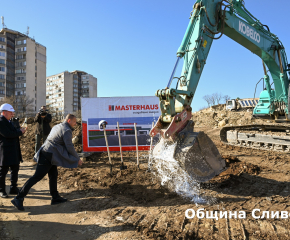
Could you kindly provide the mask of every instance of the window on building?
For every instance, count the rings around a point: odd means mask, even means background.
[[[4,90],[2,89],[0,89],[0,94],[5,94]]]
[[[5,79],[5,75],[1,74],[0,75],[0,79]]]
[[[19,45],[26,44],[26,40],[18,40],[16,43],[16,45]]]
[[[0,44],[0,48],[5,49],[5,46]]]
[[[18,54],[20,55],[16,55],[16,59],[25,59],[26,58],[26,54]]]
[[[24,69],[19,69],[15,70],[16,75],[17,74],[22,73],[26,73],[26,70]]]
[[[24,76],[19,76],[21,77],[17,77],[17,80],[26,80],[26,77]]]
[[[22,88],[26,87],[26,83],[16,83],[15,86],[15,88]]]
[[[0,71],[5,72],[5,67],[0,67]]]
[[[22,62],[18,62],[16,63],[16,67],[26,66],[26,61]]]
[[[5,60],[4,59],[0,59],[0,64],[5,64]]]
[[[5,83],[4,82],[0,82],[0,86],[3,87],[5,87]]]
[[[0,41],[3,42],[5,42],[5,38],[4,37],[0,37]]]
[[[23,91],[15,91],[15,95],[23,95]]]
[[[1,52],[0,50],[0,56],[5,57],[6,56],[5,52]]]

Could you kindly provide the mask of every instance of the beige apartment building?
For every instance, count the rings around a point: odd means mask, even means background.
[[[32,38],[24,34],[4,27],[0,32],[0,98],[15,96],[16,98],[15,110],[20,113],[37,112],[40,107],[46,103],[45,95],[46,63],[46,47],[38,43]]]
[[[65,116],[69,113],[75,112],[81,109],[81,105],[80,100],[81,97],[97,97],[97,78],[85,72],[76,70],[71,72],[65,71],[61,73],[50,76],[46,78],[46,105],[53,113],[55,115]]]

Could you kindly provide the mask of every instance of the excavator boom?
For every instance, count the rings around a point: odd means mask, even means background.
[[[156,91],[155,95],[159,97],[160,103],[161,115],[157,123],[150,132],[151,137],[159,133],[161,134],[162,140],[166,140],[170,144],[176,143],[173,157],[179,162],[181,167],[191,176],[198,181],[206,181],[225,169],[225,162],[220,156],[216,147],[210,139],[203,133],[197,133],[192,130],[194,125],[191,119],[191,103],[208,56],[213,40],[218,39],[224,34],[238,43],[251,51],[262,59],[266,88],[261,94],[258,104],[255,106],[253,114],[257,117],[276,117],[283,114],[288,119],[289,114],[288,107],[288,97],[289,77],[287,72],[288,64],[286,54],[282,44],[276,35],[272,34],[267,26],[262,24],[245,8],[243,0],[197,0],[194,5],[190,16],[190,20],[182,42],[177,52],[177,60],[166,88]],[[177,66],[181,59],[183,59],[183,64],[181,76],[177,78],[177,88],[170,88]],[[162,148],[157,144],[153,151],[153,157],[166,149]],[[267,67],[273,80],[275,90],[271,89],[270,78],[268,74]]]

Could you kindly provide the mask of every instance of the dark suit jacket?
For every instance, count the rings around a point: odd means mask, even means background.
[[[0,166],[5,166],[16,165],[20,163],[21,160],[22,162],[22,157],[20,147],[19,138],[22,134],[22,132],[14,127],[12,123],[11,123],[3,116],[1,116],[0,119]]]

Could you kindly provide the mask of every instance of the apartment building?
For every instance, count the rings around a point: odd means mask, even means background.
[[[54,114],[59,115],[66,115],[69,113],[75,112],[81,109],[80,98],[83,97],[97,97],[97,79],[91,75],[83,71],[76,70],[71,72],[65,71],[61,73],[50,76],[46,78],[46,105]]]
[[[28,111],[35,112],[46,102],[45,96],[46,62],[46,47],[38,43],[32,38],[24,34],[4,27],[0,32],[0,98],[15,96],[17,101],[15,110],[19,112],[24,112]]]

